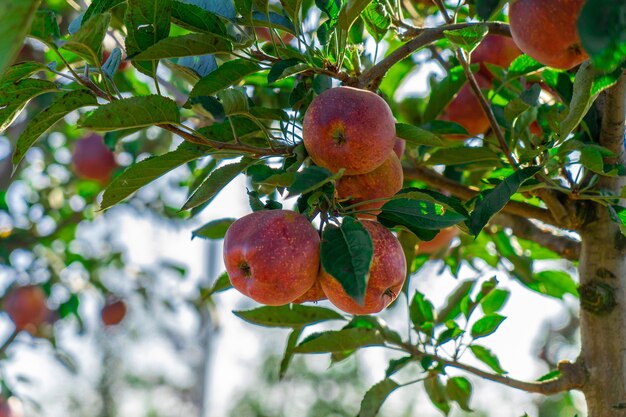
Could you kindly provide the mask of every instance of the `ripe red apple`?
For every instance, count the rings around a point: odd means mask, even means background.
[[[325,294],[322,289],[320,279],[318,278],[310,289],[305,293],[301,296],[294,300],[293,303],[296,303],[300,304],[306,302],[315,302],[327,299]]]
[[[569,69],[579,64],[588,58],[580,43],[576,24],[581,8],[586,0],[515,0],[510,3],[509,10],[510,27],[513,39],[522,51],[544,65],[561,69]]]
[[[493,64],[506,69],[521,53],[514,41],[509,37],[497,35],[487,35],[471,54],[471,63],[480,63],[479,74],[483,76],[487,79],[491,79],[493,75],[484,63]]]
[[[17,330],[26,330],[30,332],[35,332],[38,326],[45,322],[50,312],[46,303],[46,296],[40,286],[33,285],[12,288],[4,299],[4,309],[7,313],[14,323]]]
[[[397,298],[405,281],[406,269],[406,260],[400,242],[391,232],[379,223],[372,221],[362,221],[363,225],[372,238],[374,251],[370,272],[363,305],[361,305],[349,296],[338,281],[322,269],[321,276],[321,284],[324,292],[332,304],[345,312],[352,314],[373,314],[381,311]]]
[[[450,227],[441,230],[433,239],[429,241],[421,242],[417,245],[416,254],[435,254],[442,251],[450,246],[451,241],[456,237],[459,233],[458,229],[454,227]]]
[[[406,148],[406,141],[402,139],[398,138],[396,138],[393,149],[394,152],[401,161],[403,155]]]
[[[6,399],[0,395],[0,417],[22,417],[23,415],[22,405],[21,401],[17,398],[13,396]]]
[[[257,302],[268,305],[283,305],[294,301],[312,287],[318,275],[319,264],[320,239],[317,232],[303,215],[288,210],[270,210],[268,211],[258,211],[247,215],[232,224],[225,235],[223,253],[225,265],[233,287]]]
[[[349,204],[353,204],[370,200],[389,198],[396,194],[402,188],[403,182],[403,171],[401,163],[395,153],[391,152],[383,164],[371,172],[365,174],[341,177],[336,184],[336,190],[338,198],[350,198]],[[376,201],[355,207],[355,210],[372,210],[372,214],[377,214],[381,211],[377,210],[387,201]],[[374,216],[368,215],[359,215],[358,217],[365,218]]]
[[[102,323],[106,326],[111,326],[119,324],[125,317],[127,312],[127,308],[126,303],[122,300],[114,300],[106,303],[101,311],[101,319]]]
[[[117,166],[114,155],[105,145],[102,137],[96,134],[91,134],[75,142],[72,158],[72,161],[77,175],[82,178],[90,179],[105,183],[109,181],[112,173]]]
[[[441,120],[446,120],[455,122],[461,125],[467,130],[471,137],[484,133],[489,127],[489,121],[487,117],[480,106],[479,102],[468,83],[466,83],[448,105],[440,117]],[[483,89],[489,88],[491,83],[485,78],[476,73],[475,77],[480,88]],[[467,136],[461,135],[447,135],[447,139],[461,140]]]
[[[349,87],[339,87],[324,91],[312,101],[305,115],[303,123],[303,142],[314,163],[335,172],[344,167],[346,175],[364,174],[375,169],[383,163],[395,145],[395,119],[387,103],[375,93]]]
[[[8,401],[1,397],[0,398],[0,417],[11,417],[13,416],[11,408],[8,402]]]
[[[276,36],[271,32],[269,28],[265,27],[255,27],[255,32],[258,38],[266,42],[272,42],[272,37]],[[289,44],[295,37],[291,33],[285,32],[280,35],[280,39],[286,44]],[[275,42],[280,43],[276,40],[275,38]]]

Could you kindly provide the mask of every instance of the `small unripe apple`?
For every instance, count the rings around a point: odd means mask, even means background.
[[[122,300],[114,300],[106,303],[101,311],[101,319],[102,323],[106,326],[111,326],[119,324],[125,317],[127,312],[127,308],[126,303]]]
[[[343,311],[352,314],[373,314],[381,311],[397,298],[405,281],[406,269],[406,259],[400,243],[396,237],[387,229],[379,223],[372,221],[362,221],[363,225],[370,235],[372,239],[374,251],[363,306],[351,298],[345,291],[339,281],[322,269],[321,274],[321,284],[324,292],[331,303]]]
[[[315,302],[327,299],[327,298],[322,289],[320,279],[316,279],[315,283],[313,285],[309,290],[301,296],[294,300],[293,303],[297,303],[300,304],[306,302]]]
[[[459,233],[458,229],[455,227],[450,227],[441,230],[432,240],[428,241],[420,242],[417,247],[416,254],[435,254],[441,252],[449,247],[451,242]]]
[[[588,57],[581,45],[577,29],[577,20],[585,0],[513,0],[509,6],[509,16],[511,33],[514,41],[522,51],[542,64],[555,68],[564,69],[569,69],[585,61]]]
[[[320,240],[318,233],[304,215],[286,210],[268,210],[251,213],[234,222],[229,228],[225,236],[223,253],[225,266],[233,287],[257,302],[268,305],[282,305],[290,303],[302,295],[313,286],[319,271],[319,262]]]
[[[96,134],[91,134],[76,141],[72,155],[72,161],[77,175],[82,178],[95,180],[102,183],[108,182],[114,170],[117,166],[114,155],[105,145],[102,137]]]
[[[459,91],[459,92],[448,105],[440,117],[440,119],[455,122],[464,127],[468,132],[471,137],[484,133],[490,126],[489,121],[482,109],[478,100],[474,94],[468,82]],[[492,84],[485,78],[476,73],[475,77],[478,84],[481,89],[489,88]],[[461,140],[467,136],[461,135],[447,135],[447,139]]]
[[[398,138],[396,138],[393,149],[394,152],[398,157],[401,161],[403,155],[406,148],[406,141],[402,139]]]
[[[41,287],[34,285],[27,285],[29,286],[16,287],[9,291],[4,300],[4,309],[14,323],[17,330],[26,330],[30,332],[35,332],[38,326],[45,322],[50,312],[46,303],[46,296]]]
[[[488,79],[492,79],[493,75],[484,63],[493,64],[503,68],[507,69],[514,59],[518,57],[521,53],[520,49],[518,48],[513,39],[505,36],[495,35],[487,35],[471,54],[471,63],[480,63],[479,74]]]
[[[383,199],[387,199],[393,196],[402,188],[403,182],[403,171],[401,163],[395,153],[391,152],[385,162],[373,171],[365,174],[341,177],[336,184],[336,190],[338,198],[350,198],[349,204],[353,204],[370,200]],[[380,212],[378,209],[388,201],[373,201],[373,202],[361,205],[355,207],[355,210],[372,210],[370,217]],[[367,214],[357,216],[363,218],[368,218]]]
[[[369,91],[348,87],[339,87],[324,91],[312,101],[305,115],[303,123],[303,141],[308,153],[314,163],[335,173],[344,167],[346,175],[355,175],[370,172],[382,164],[392,150],[396,141],[395,130],[395,120],[390,108],[382,98]]]

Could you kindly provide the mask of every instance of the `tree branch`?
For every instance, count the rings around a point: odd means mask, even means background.
[[[0,356],[2,356],[13,342],[16,338],[20,332],[20,330],[16,329],[13,330],[13,331],[5,341],[0,347]]]
[[[613,160],[609,162],[626,164],[626,152],[624,146],[624,132],[626,113],[626,73],[623,73],[617,83],[604,94],[604,110],[602,120],[600,136],[600,144],[619,156]]]
[[[417,50],[444,37],[444,31],[449,30],[456,30],[471,26],[483,25],[487,27],[490,33],[499,35],[510,36],[510,30],[508,25],[500,22],[469,22],[465,23],[451,24],[433,28],[428,28],[416,29],[416,37],[401,46],[395,50],[385,58],[362,74],[356,81],[356,86],[362,88],[375,79],[383,77],[391,67]]]
[[[441,190],[448,192],[456,197],[467,200],[472,198],[479,194],[479,190],[473,187],[469,187],[449,179],[438,173],[430,169],[422,167],[412,168],[404,167],[404,178],[409,179],[420,180]],[[549,211],[545,209],[525,203],[514,201],[509,201],[503,210],[503,212],[527,218],[534,218],[544,223],[559,227],[563,226],[556,223]]]
[[[566,236],[559,236],[535,224],[531,221],[524,217],[501,212],[492,219],[494,223],[506,228],[510,228],[515,236],[528,240],[533,241],[541,246],[551,250],[560,255],[564,258],[573,261],[578,261],[580,255],[581,245],[580,241],[574,239]]]

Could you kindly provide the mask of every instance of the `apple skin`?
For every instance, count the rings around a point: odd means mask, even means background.
[[[350,198],[349,204],[359,203],[364,201],[385,198],[389,198],[396,194],[402,188],[403,182],[403,170],[400,161],[394,152],[391,152],[385,162],[373,171],[365,174],[341,177],[336,183],[336,191],[339,198]],[[356,210],[375,210],[372,215],[362,214],[358,215],[359,218],[372,218],[374,214],[378,214],[380,207],[386,203],[386,201],[378,201],[365,204],[355,207]]]
[[[406,148],[406,141],[402,139],[398,138],[396,138],[393,149],[394,152],[401,161],[403,155]]]
[[[532,134],[541,138],[543,137],[543,131],[538,122],[535,120],[529,125],[529,129]]]
[[[417,245],[416,254],[435,254],[443,250],[448,248],[452,239],[458,236],[459,232],[457,228],[453,227],[449,227],[441,230],[433,239],[429,241],[421,242]]]
[[[46,303],[46,296],[41,287],[34,285],[28,285],[26,286],[16,287],[9,291],[4,300],[4,309],[14,323],[17,330],[26,330],[30,332],[35,332],[38,326],[44,323],[48,317],[50,313]]]
[[[0,417],[13,417],[13,414],[11,408],[9,404],[5,399],[0,397]]]
[[[305,115],[303,123],[303,141],[308,153],[315,164],[335,172],[344,167],[346,175],[364,174],[375,169],[383,163],[395,145],[395,119],[387,103],[375,93],[350,87],[339,87],[324,91],[312,101]]]
[[[520,49],[518,48],[513,39],[505,36],[495,35],[487,35],[471,54],[471,63],[480,63],[479,74],[490,80],[493,78],[493,74],[490,72],[485,63],[493,64],[506,69],[521,53]]]
[[[301,296],[294,300],[293,303],[300,304],[306,302],[315,302],[327,299],[326,295],[323,291],[319,277],[318,277],[312,287],[305,293]]]
[[[101,319],[102,323],[106,326],[113,326],[119,324],[125,317],[127,312],[127,308],[126,303],[122,300],[114,300],[116,301],[107,302],[104,306],[101,311]]]
[[[265,27],[255,27],[254,29],[256,34],[258,38],[266,42],[272,42],[271,32],[270,32],[269,28]],[[285,44],[289,44],[295,37],[291,33],[285,32],[286,33],[281,33],[280,38]]]
[[[585,0],[517,0],[510,3],[509,10],[510,29],[514,41],[522,51],[542,64],[559,69],[569,69],[585,61],[588,57],[581,45],[577,30],[576,23]]]
[[[399,241],[391,232],[379,223],[372,221],[362,221],[363,225],[370,235],[373,241],[374,253],[363,305],[361,305],[349,296],[338,281],[322,269],[320,276],[323,290],[331,303],[344,312],[358,315],[379,313],[395,300],[401,291],[405,280],[406,270],[406,259]]]
[[[225,265],[233,287],[252,299],[265,305],[276,306],[287,304],[301,296],[313,286],[319,271],[320,239],[318,233],[304,216],[295,212],[286,210],[270,210],[251,213],[234,222],[225,234],[223,255]]]
[[[75,171],[78,176],[82,178],[94,180],[103,183],[107,183],[110,179],[112,173],[117,166],[114,155],[105,145],[101,136],[96,134],[91,134],[78,140],[74,145],[72,156],[72,160]]]
[[[464,127],[472,137],[476,136],[485,132],[490,126],[489,121],[482,109],[469,84],[470,83],[466,83],[448,105],[443,112],[439,119],[455,122]],[[476,73],[475,77],[478,84],[481,89],[489,88],[492,84],[485,78]],[[446,135],[447,139],[458,140],[463,140],[468,136],[462,135]]]

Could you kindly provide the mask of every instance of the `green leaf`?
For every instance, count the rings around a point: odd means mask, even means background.
[[[1,12],[0,17],[0,73],[2,73],[15,59],[23,44],[24,39],[27,34],[35,16],[35,12],[40,4],[40,0],[0,0],[0,7]]]
[[[27,150],[32,146],[34,142],[58,121],[69,113],[82,107],[97,105],[96,97],[89,91],[81,89],[67,92],[59,96],[45,109],[34,115],[22,132],[16,143],[14,152],[12,158],[13,166],[16,167],[25,155]]]
[[[562,299],[565,294],[570,294],[578,297],[577,285],[570,274],[563,271],[553,270],[539,272],[533,275],[533,282],[527,283],[526,286],[533,290],[546,295],[560,299]]]
[[[369,272],[373,255],[373,245],[370,234],[361,223],[349,217],[345,217],[341,226],[327,225],[322,235],[321,250],[321,265],[326,272],[339,281],[348,295],[359,303],[363,303],[365,293],[369,276]]]
[[[280,60],[273,64],[268,74],[267,78],[269,85],[279,80],[287,77],[294,74],[310,69],[309,65],[296,58],[291,58],[284,60]]]
[[[357,417],[375,417],[378,413],[382,405],[389,395],[395,390],[401,386],[394,381],[388,378],[386,378],[373,386],[367,391],[361,403],[360,410]]]
[[[34,73],[44,70],[46,70],[49,68],[40,63],[31,61],[24,62],[12,65],[6,69],[6,70],[0,77],[0,87],[2,87],[6,84],[15,83],[23,79],[28,77]]]
[[[207,239],[223,239],[227,230],[232,224],[237,219],[227,218],[212,221],[197,229],[192,232],[192,237],[199,237]]]
[[[523,54],[514,59],[510,65],[507,72],[507,78],[509,79],[519,77],[539,70],[545,66],[527,55]]]
[[[402,369],[407,365],[416,359],[412,356],[407,356],[397,359],[391,359],[385,372],[385,377],[388,378],[397,372]]]
[[[193,31],[217,34],[223,36],[227,35],[226,27],[218,16],[194,4],[178,1],[173,1],[172,6],[172,22],[186,29]]]
[[[82,117],[79,121],[79,126],[85,128],[95,131],[112,131],[132,128],[145,127],[163,123],[171,123],[178,124],[180,120],[179,110],[176,102],[166,97],[157,95],[151,95],[126,98],[114,101],[101,106],[95,110]]]
[[[52,10],[37,10],[34,17],[28,36],[32,37],[39,40],[55,50],[56,48],[56,42],[61,37],[56,15]]]
[[[469,53],[481,42],[488,32],[487,26],[483,25],[474,25],[455,30],[444,30],[444,36],[451,42],[458,47]]]
[[[119,4],[123,3],[126,0],[93,0],[82,17],[82,22],[86,22],[92,17],[106,12],[112,9]]]
[[[432,86],[429,100],[423,116],[423,122],[429,122],[435,119],[453,98],[465,83],[467,80],[463,69],[461,66],[457,66],[450,69],[448,76],[438,83]]]
[[[438,136],[429,131],[416,126],[403,123],[396,123],[396,136],[407,141],[408,144],[412,146],[430,146],[435,147],[446,146],[446,142]]]
[[[430,157],[426,162],[430,165],[453,165],[466,164],[480,162],[491,162],[496,163],[500,161],[500,159],[498,155],[487,147],[457,147],[451,148],[439,149],[431,153]]]
[[[173,0],[128,0],[128,6],[125,17],[125,24],[128,33],[125,40],[126,52],[128,57],[134,60],[138,54],[150,49],[160,41],[168,38],[170,30],[170,22]],[[157,63],[151,62],[138,62],[134,61],[133,64],[138,70],[147,75],[151,76],[155,75]],[[141,59],[152,60],[160,59],[161,57],[153,58],[149,56]],[[193,55],[203,55],[200,53]]]
[[[293,349],[296,345],[299,337],[302,333],[303,327],[293,329],[289,336],[283,357],[280,364],[279,371],[279,380],[283,379],[285,375],[292,358],[294,354]]]
[[[451,210],[443,210],[442,206],[428,201],[416,200],[405,198],[396,198],[385,203],[382,207],[382,211],[378,214],[377,218],[380,223],[387,227],[404,226],[412,232],[422,240],[432,240],[439,230],[445,228],[455,225],[466,220],[466,217]]]
[[[508,299],[510,295],[508,291],[500,289],[494,289],[485,297],[480,301],[481,306],[484,313],[488,315],[496,312],[500,310],[504,305]]]
[[[350,328],[337,331],[329,331],[318,334],[311,338],[306,339],[294,349],[294,353],[325,353],[342,352],[370,346],[382,346],[384,343],[384,339],[381,333],[377,330],[362,328]]]
[[[383,40],[391,25],[391,19],[383,3],[378,0],[374,0],[365,9],[361,15],[363,19],[367,32],[378,42]]]
[[[460,303],[462,299],[469,295],[474,287],[476,281],[472,280],[467,280],[460,283],[447,299],[445,306],[440,311],[437,316],[437,323],[444,323],[450,320],[454,320],[460,315],[461,311]]]
[[[456,401],[459,405],[461,409],[471,412],[472,410],[469,406],[469,402],[472,392],[472,387],[470,382],[466,378],[462,377],[451,377],[447,379],[446,387],[446,391],[447,395],[451,400]]]
[[[342,0],[315,0],[316,6],[321,10],[328,16],[331,21],[333,21],[337,19],[342,6]]]
[[[500,325],[505,319],[505,317],[495,313],[487,315],[476,321],[473,325],[471,329],[471,336],[475,339],[487,336],[495,332]]]
[[[167,58],[175,58],[189,56],[195,56],[207,54],[230,53],[232,50],[232,45],[227,39],[218,35],[207,33],[193,33],[191,34],[175,37],[170,37],[163,39],[134,56],[130,56],[134,60],[157,60]]]
[[[208,295],[212,295],[232,288],[229,277],[227,272],[224,272],[214,281],[212,286],[208,291]]]
[[[256,163],[256,160],[244,157],[238,162],[221,166],[213,171],[209,176],[188,199],[183,206],[181,210],[187,210],[193,208],[210,201],[230,182],[252,164]]]
[[[339,173],[333,174],[328,170],[324,168],[316,166],[309,166],[297,174],[295,179],[288,189],[290,195],[305,194],[317,189],[330,182],[340,177],[344,173],[342,168]]]
[[[608,71],[614,71],[626,58],[626,22],[624,18],[626,14],[626,4],[621,0],[586,0],[580,12],[577,22],[577,29],[582,46],[589,55],[592,61],[597,68]]]
[[[337,24],[339,28],[346,32],[348,32],[353,23],[366,8],[372,0],[346,0],[344,5],[339,13],[338,18],[338,22]]]
[[[432,373],[424,382],[424,386],[427,393],[433,405],[447,415],[450,411],[450,407],[446,393],[445,388],[441,381],[440,376]]]
[[[231,88],[225,90],[219,91],[217,95],[224,110],[225,115],[231,115],[245,113],[249,113],[249,100],[243,89],[235,88]]]
[[[494,215],[504,208],[504,207],[525,181],[533,177],[536,173],[540,171],[542,167],[528,167],[515,172],[505,179],[493,189],[481,192],[477,198],[474,208],[467,223],[470,233],[477,236],[490,219]]]
[[[48,92],[55,92],[59,91],[54,83],[44,80],[28,78],[18,82],[4,85],[0,92],[0,133],[4,131],[16,118],[28,103],[31,99]]]
[[[425,324],[434,322],[434,308],[431,302],[427,300],[423,294],[418,291],[416,291],[410,304],[410,317],[412,322],[417,329],[423,329]]]
[[[109,186],[105,189],[100,207],[100,210],[104,210],[113,206],[121,201],[142,187],[177,167],[188,162],[199,158],[208,154],[210,149],[184,142],[175,150],[159,156],[154,156],[141,161],[130,166],[112,181]]]
[[[80,29],[75,33],[63,44],[62,49],[70,51],[80,56],[86,60],[91,64],[95,65],[100,63],[102,51],[102,44],[112,17],[109,13],[104,13],[93,17],[88,21],[83,23]]]
[[[506,372],[501,367],[497,356],[492,353],[488,348],[478,345],[470,345],[470,349],[476,358],[491,368],[495,372],[499,374],[505,374]]]
[[[465,128],[461,125],[455,122],[448,121],[442,120],[434,120],[424,124],[420,127],[423,129],[434,134],[449,135],[447,134],[465,135],[469,136],[469,134]]]
[[[210,73],[198,81],[194,86],[189,96],[190,101],[193,97],[205,96],[211,96],[221,90],[231,86],[239,82],[246,76],[257,72],[261,70],[258,64],[242,59],[235,59],[237,60],[228,61],[224,63],[214,71]],[[189,101],[185,106],[189,106]]]
[[[332,320],[345,320],[342,315],[333,310],[316,306],[309,306],[297,304],[277,306],[266,306],[244,311],[234,311],[233,313],[240,318],[250,323],[267,327],[276,327],[299,328],[310,325]]]

